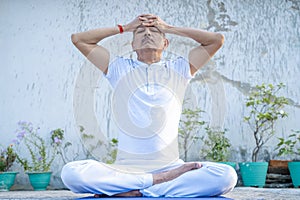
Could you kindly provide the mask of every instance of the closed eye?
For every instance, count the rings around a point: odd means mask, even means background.
[[[146,30],[142,28],[138,28],[140,29],[137,29],[136,33],[141,33],[145,31]]]
[[[158,29],[153,27],[154,28],[150,28],[151,31],[154,32],[159,32],[159,30]]]

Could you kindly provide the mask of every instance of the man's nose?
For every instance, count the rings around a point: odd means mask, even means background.
[[[145,31],[145,35],[150,36],[151,34],[151,32],[149,28],[146,28]]]

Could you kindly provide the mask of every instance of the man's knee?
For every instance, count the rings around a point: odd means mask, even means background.
[[[223,175],[221,180],[219,181],[221,181],[223,186],[225,190],[224,193],[226,193],[230,191],[236,186],[238,177],[237,176],[236,170],[232,167],[228,165],[224,165],[223,168],[224,166],[224,175]]]
[[[80,173],[77,172],[73,165],[74,163],[72,162],[70,163],[68,163],[62,168],[61,173],[61,177],[62,181],[66,187],[72,190],[73,191],[74,184],[79,185],[82,183],[79,181],[83,180],[80,178]]]
[[[234,168],[228,165],[219,163],[210,163],[208,164],[209,172],[215,175],[212,177],[213,181],[211,182],[216,183],[210,187],[215,189],[213,189],[212,196],[216,196],[224,194],[232,190],[235,186],[237,182],[237,174]]]
[[[72,175],[70,174],[72,170],[70,168],[70,163],[66,163],[68,164],[64,165],[61,171],[61,178],[64,184],[67,186],[70,181],[69,182],[70,178],[68,178]]]

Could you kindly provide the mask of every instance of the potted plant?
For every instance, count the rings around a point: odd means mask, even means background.
[[[19,173],[17,172],[9,171],[9,170],[15,161],[17,156],[14,150],[12,145],[7,146],[9,147],[2,149],[1,147],[0,152],[0,191],[9,191],[13,184],[14,184],[16,176]]]
[[[19,148],[19,152],[16,158],[18,163],[23,167],[24,171],[28,174],[30,182],[34,190],[45,190],[49,184],[52,172],[50,170],[52,162],[53,162],[57,153],[57,148],[61,145],[63,137],[64,131],[61,129],[56,129],[52,131],[49,135],[49,143],[38,133],[40,128],[34,128],[31,122],[18,122],[19,128],[17,131],[17,137],[15,141]],[[51,148],[47,148],[49,144]]]
[[[231,166],[235,169],[236,169],[236,163],[234,162],[230,162],[228,161],[229,153],[229,149],[231,146],[231,144],[229,140],[225,135],[225,134],[227,130],[226,129],[222,130],[220,128],[216,128],[206,127],[206,137],[204,140],[204,148],[200,149],[202,150],[200,151],[204,158],[210,161],[219,162],[230,165]]]
[[[246,100],[246,107],[249,108],[249,114],[244,117],[244,121],[248,124],[252,132],[253,136],[255,140],[255,146],[252,152],[252,162],[247,162],[239,163],[239,165],[244,185],[247,186],[254,186],[263,187],[265,183],[268,166],[268,162],[258,162],[258,154],[262,148],[275,133],[275,126],[278,119],[287,117],[287,113],[283,110],[286,105],[288,105],[288,99],[282,96],[278,96],[278,92],[285,86],[281,83],[275,86],[271,84],[265,85],[267,84],[257,85],[250,93]]]
[[[288,139],[283,138],[279,138],[280,141],[279,142],[276,149],[280,150],[279,151],[278,155],[280,156],[285,155],[290,155],[294,157],[294,160],[290,162],[288,162],[288,168],[290,172],[291,177],[294,187],[299,187],[300,185],[300,161],[298,160],[300,156],[300,131],[298,131],[292,130],[292,133],[286,138]]]

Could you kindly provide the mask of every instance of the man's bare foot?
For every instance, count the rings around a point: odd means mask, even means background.
[[[138,197],[143,195],[137,190],[132,190],[132,191],[121,193],[110,196],[112,197]],[[94,198],[109,197],[108,195],[102,194],[96,194],[95,193]]]
[[[128,192],[122,193],[120,193],[112,196],[121,197],[135,197],[142,196],[142,193],[139,192],[139,190],[133,190]]]
[[[201,168],[202,166],[200,163],[196,162],[188,162],[190,163],[186,163],[179,167],[171,170],[169,171],[164,172],[156,174],[153,174],[153,185],[169,181],[174,179],[178,177],[186,172],[196,169]]]

